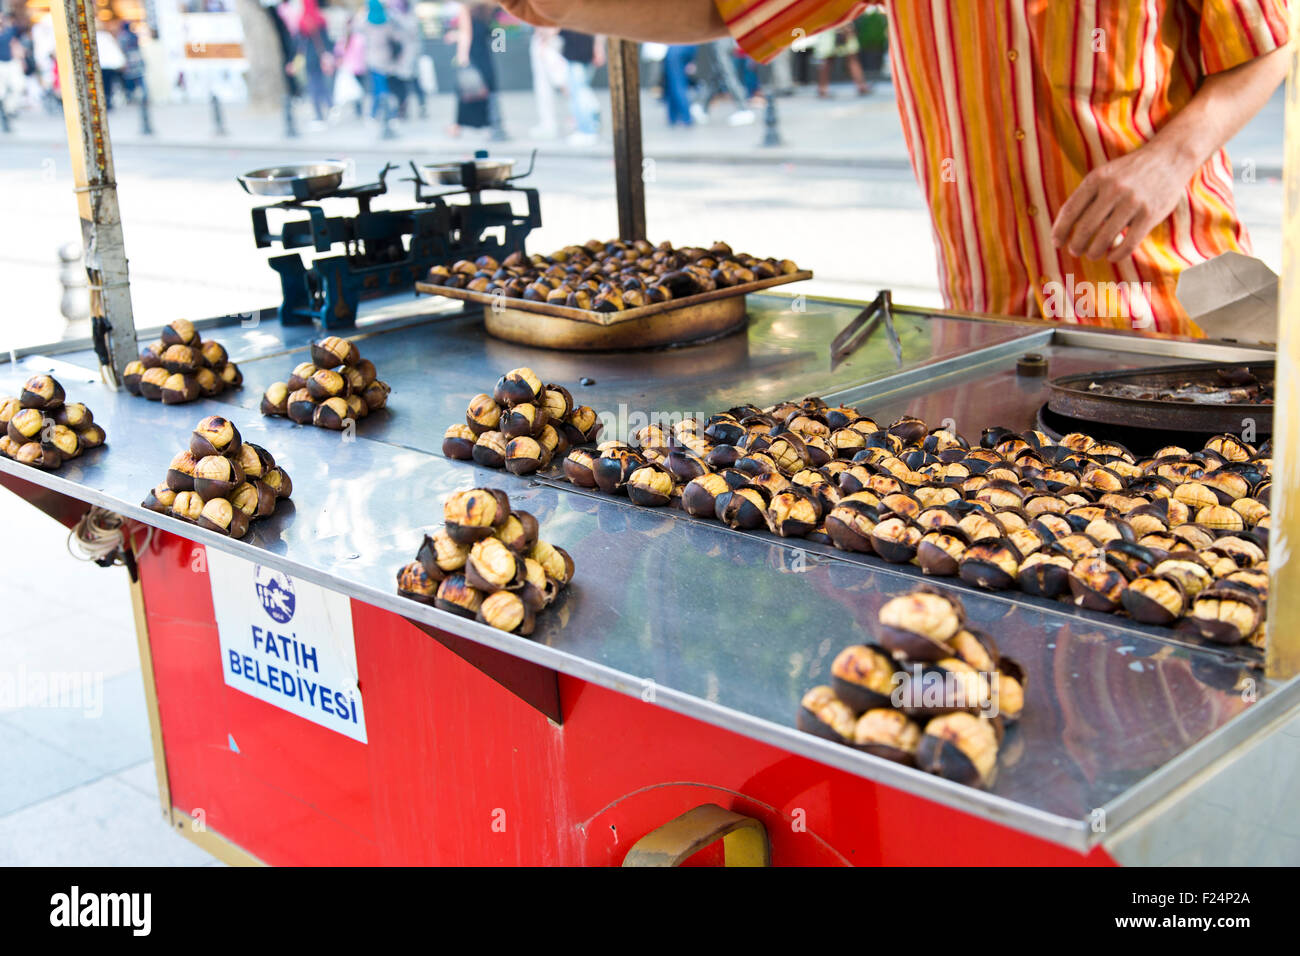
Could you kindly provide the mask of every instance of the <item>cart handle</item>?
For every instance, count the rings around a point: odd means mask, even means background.
[[[705,804],[696,807],[662,825],[644,836],[630,848],[622,863],[622,867],[676,867],[700,850],[721,839],[724,850],[724,865],[728,867],[765,867],[771,865],[771,847],[765,828],[759,820],[727,810],[715,804]]]

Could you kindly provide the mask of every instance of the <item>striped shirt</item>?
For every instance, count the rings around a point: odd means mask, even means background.
[[[888,0],[891,54],[899,110],[914,170],[931,212],[945,298],[950,308],[1007,315],[1043,316],[1094,325],[1147,328],[1171,334],[1201,334],[1175,297],[1180,270],[1228,251],[1250,252],[1250,239],[1235,212],[1232,165],[1222,148],[1197,171],[1171,215],[1154,229],[1130,257],[1117,263],[1080,258],[1052,245],[1052,221],[1087,172],[1148,142],[1169,118],[1191,100],[1205,76],[1230,69],[1285,45],[1290,37],[1287,0]],[[847,0],[714,0],[733,37],[755,59],[768,60],[786,46],[856,17],[868,4]]]

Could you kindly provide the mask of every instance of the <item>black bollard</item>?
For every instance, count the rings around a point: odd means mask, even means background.
[[[764,94],[765,107],[764,112],[764,134],[760,147],[774,147],[784,145],[779,129],[779,123],[775,98],[769,85],[765,87]]]
[[[0,132],[5,133],[11,132],[11,126],[9,116],[3,101],[3,97],[0,97]]]
[[[213,124],[213,135],[219,137],[223,137],[227,135],[220,102],[215,93],[210,95]]]
[[[284,125],[284,136],[288,139],[295,139],[299,135],[296,127],[293,112],[293,97],[287,92],[284,98],[284,107],[283,111]]]
[[[386,92],[383,97],[382,110],[382,122],[380,136],[381,140],[390,140],[398,138],[398,134],[393,122],[396,110],[395,106],[396,96],[391,92]]]
[[[151,122],[149,96],[147,86],[142,82],[141,87],[140,110],[140,134],[144,136],[152,136],[154,132]]]
[[[504,142],[509,140],[503,124],[497,92],[490,92],[488,102],[489,118],[491,131],[490,140],[494,142]]]

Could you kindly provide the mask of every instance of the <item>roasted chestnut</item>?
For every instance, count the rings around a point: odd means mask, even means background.
[[[302,389],[306,389],[309,380],[318,370],[317,366],[310,362],[303,362],[293,368],[287,382],[287,388],[290,393]]]
[[[716,496],[715,503],[715,517],[733,529],[753,530],[764,526],[766,522],[767,498],[763,492],[756,487],[747,484],[732,489]]]
[[[500,630],[525,636],[532,633],[535,625],[535,619],[533,611],[518,593],[502,590],[490,594],[481,602],[476,616],[477,620]]]
[[[232,504],[250,518],[269,516],[274,513],[276,498],[274,490],[263,481],[255,479],[243,483],[236,487],[229,497]]]
[[[1006,538],[996,539],[986,539],[973,543],[962,556],[958,572],[960,578],[968,583],[987,589],[1006,589],[1016,583],[1022,557],[1013,544]]]
[[[171,513],[177,492],[173,490],[165,483],[161,483],[149,491],[141,506],[154,512],[166,514]]]
[[[892,658],[880,650],[866,645],[853,645],[842,650],[831,664],[832,687],[837,697],[858,713],[871,708],[891,706],[891,697],[896,687],[895,676],[897,668]]]
[[[506,493],[498,489],[485,489],[477,488],[454,493],[445,501],[443,511],[446,531],[453,541],[469,545],[490,537],[496,529],[503,525],[511,512]]]
[[[163,367],[170,372],[192,374],[202,365],[200,353],[188,345],[170,345],[161,353],[160,360]]]
[[[493,396],[499,405],[510,406],[527,403],[537,403],[542,393],[543,385],[539,378],[530,368],[522,367],[506,372],[498,381],[494,390]]]
[[[922,734],[919,725],[901,712],[884,707],[869,709],[859,717],[854,726],[852,741],[855,748],[870,754],[914,767]]]
[[[187,373],[174,373],[169,375],[162,384],[160,391],[161,401],[165,404],[184,404],[195,400],[201,396],[201,389],[194,375]]]
[[[453,424],[445,431],[442,447],[443,454],[450,458],[461,460],[471,460],[476,438],[474,431],[466,425],[458,424]]]
[[[1228,585],[1216,584],[1200,593],[1193,601],[1190,610],[1178,625],[1178,629],[1220,644],[1231,645],[1240,643],[1253,635],[1259,627],[1263,617],[1263,603],[1256,594],[1248,590]]]
[[[196,426],[190,437],[189,452],[197,459],[213,455],[235,456],[239,453],[242,440],[237,428],[227,419],[221,416],[208,416],[201,420]]]
[[[626,491],[631,501],[636,504],[648,507],[661,507],[668,504],[674,490],[674,482],[671,474],[661,464],[647,463],[636,468],[629,474],[626,484]]]
[[[454,613],[464,617],[472,618],[476,616],[483,599],[482,592],[470,586],[464,574],[450,574],[439,584],[435,597],[435,606],[440,609]]]
[[[244,471],[237,461],[221,455],[211,455],[200,459],[194,464],[193,475],[194,491],[206,502],[219,497],[225,497],[246,479]]]
[[[146,369],[142,362],[134,360],[126,365],[123,371],[123,384],[129,393],[136,395],[141,395],[140,380]]]
[[[968,547],[965,535],[956,528],[947,530],[932,531],[924,535],[918,545],[916,558],[924,573],[939,576],[953,576],[958,573],[960,562]]]
[[[166,485],[175,492],[194,491],[194,470],[198,460],[189,450],[178,453],[170,462],[166,477]]]
[[[200,337],[193,323],[186,319],[176,319],[164,326],[161,331],[160,341],[164,347],[178,344],[183,345],[200,345]]]
[[[542,467],[549,456],[535,438],[524,436],[511,439],[505,446],[504,467],[514,475],[526,475],[535,472]]]
[[[498,429],[509,438],[515,438],[525,436],[537,437],[547,423],[547,414],[545,410],[531,403],[526,402],[505,409],[501,412]]]
[[[43,411],[35,408],[27,408],[19,411],[10,418],[7,427],[7,434],[10,439],[19,445],[33,441],[39,441],[44,430],[48,427],[53,427],[53,421],[45,417]]]
[[[822,684],[807,691],[802,698],[796,721],[797,729],[840,743],[851,743],[857,721],[849,706],[837,698],[832,688]]]
[[[818,526],[821,520],[821,510],[814,498],[804,492],[789,490],[775,494],[771,497],[765,516],[768,527],[772,532],[782,537],[802,537]]]
[[[964,626],[965,614],[959,600],[926,587],[904,595],[892,598],[881,607],[878,618],[880,627],[879,636],[881,645],[897,658],[921,661],[936,661],[952,655],[952,650],[948,643]]]
[[[465,571],[468,583],[473,587],[486,592],[522,586],[524,569],[522,557],[512,551],[498,538],[489,537],[472,544],[467,560]]]
[[[567,551],[560,547],[539,539],[534,545],[528,556],[541,565],[548,578],[554,581],[559,588],[567,586],[574,573],[574,563]]]
[[[375,380],[366,385],[361,397],[366,403],[368,409],[372,412],[385,408],[392,388],[383,381]]]
[[[1178,578],[1149,575],[1136,578],[1124,589],[1121,598],[1124,608],[1133,619],[1146,624],[1167,625],[1181,617],[1186,608],[1186,593]]]
[[[472,459],[477,463],[485,467],[496,468],[504,468],[508,444],[504,435],[498,431],[485,431],[478,435],[471,452]]]
[[[247,531],[249,518],[244,512],[234,507],[228,499],[218,497],[205,501],[197,521],[199,527],[235,538],[242,538]]]
[[[1069,581],[1075,604],[1092,610],[1112,611],[1119,607],[1128,582],[1124,574],[1101,554],[1094,553],[1083,557],[1076,561],[1070,572]]]
[[[308,425],[312,424],[314,417],[316,405],[309,392],[306,388],[301,388],[288,394],[286,400],[286,412],[289,418],[297,424]]]
[[[988,786],[994,778],[997,764],[998,738],[992,722],[965,712],[956,712],[935,717],[927,723],[917,749],[917,765],[922,769],[948,779],[972,786]]]
[[[874,502],[879,500],[870,493],[859,492],[842,499],[828,514],[825,521],[826,530],[833,544],[841,550],[863,553],[872,553],[872,535],[879,520],[879,514]]]
[[[63,404],[65,397],[64,388],[52,377],[45,374],[38,374],[28,379],[23,386],[19,401],[23,407],[53,412]]]
[[[417,559],[402,567],[397,574],[397,590],[400,595],[430,605],[434,605],[436,596],[441,578],[436,580],[430,577],[425,567]]]
[[[69,403],[61,406],[53,411],[52,418],[55,424],[65,426],[79,432],[91,425],[93,421],[93,415],[85,405],[80,403]]]
[[[349,422],[355,422],[350,409],[346,400],[336,396],[324,400],[317,405],[313,413],[312,424],[319,427],[338,431],[344,429]]]
[[[262,480],[274,491],[278,499],[288,499],[292,493],[292,483],[287,473],[282,467],[277,466],[267,472]]]
[[[498,430],[502,413],[501,406],[490,396],[486,394],[478,394],[470,401],[466,414],[466,423],[476,436],[490,430]]]
[[[332,369],[342,365],[356,365],[360,360],[360,356],[355,344],[348,340],[335,336],[330,336],[311,344],[310,352],[313,362],[321,369]]]
[[[139,381],[140,394],[149,400],[158,401],[162,399],[162,388],[172,375],[159,365],[145,370]]]
[[[1064,593],[1069,589],[1069,576],[1075,561],[1063,554],[1038,550],[1021,561],[1017,574],[1017,581],[1021,590],[1031,595],[1043,597],[1055,597]]]
[[[888,562],[902,564],[911,562],[915,558],[923,536],[921,530],[904,519],[896,516],[886,518],[875,525],[871,533],[871,543],[873,551]]]
[[[215,397],[225,390],[225,384],[210,368],[201,367],[193,375],[203,397]]]
[[[63,459],[57,450],[37,442],[27,442],[18,446],[12,457],[20,463],[49,470],[56,469],[61,466]]]

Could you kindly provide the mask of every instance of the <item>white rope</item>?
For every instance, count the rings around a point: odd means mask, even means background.
[[[117,513],[96,506],[92,506],[69,532],[67,546],[69,553],[80,560],[97,561],[112,555],[126,544],[125,519]],[[135,550],[140,551],[148,548],[153,532],[152,527],[145,526],[146,535],[143,544]],[[121,563],[121,557],[114,563]]]

